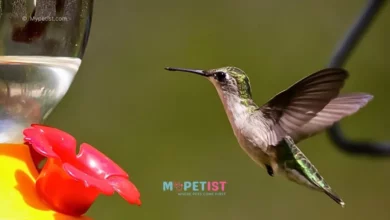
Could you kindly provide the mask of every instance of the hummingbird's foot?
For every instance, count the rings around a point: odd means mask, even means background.
[[[265,166],[267,170],[267,172],[272,178],[274,175],[274,173],[272,167],[270,165],[266,164]]]

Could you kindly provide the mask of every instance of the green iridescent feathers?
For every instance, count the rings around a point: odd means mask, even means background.
[[[296,171],[304,178],[308,181],[316,188],[321,191],[325,193],[336,202],[342,206],[346,205],[339,196],[331,189],[330,185],[328,185],[315,167],[303,153],[295,144],[293,140],[290,136],[285,136],[282,140],[277,147],[277,151],[279,159],[287,169]]]
[[[235,78],[241,98],[246,99],[251,99],[252,97],[252,93],[249,78],[245,73],[244,71],[236,67],[226,67],[226,72],[228,72],[229,73],[231,77]]]

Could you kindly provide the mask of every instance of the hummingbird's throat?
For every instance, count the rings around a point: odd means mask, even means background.
[[[239,118],[248,114],[254,111],[258,107],[254,104],[253,100],[249,99],[241,98],[240,96],[226,92],[222,92],[222,96],[221,98],[225,108],[231,115],[234,118],[238,117]]]

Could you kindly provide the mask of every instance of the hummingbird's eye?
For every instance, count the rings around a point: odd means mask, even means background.
[[[214,78],[219,81],[221,82],[225,80],[226,78],[226,73],[222,72],[217,72],[214,74]]]

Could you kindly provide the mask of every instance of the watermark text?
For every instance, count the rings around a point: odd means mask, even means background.
[[[22,16],[22,20],[25,21],[26,21],[45,22],[43,21],[52,22],[65,22],[70,21],[70,18],[63,16],[65,17],[49,16],[34,16],[30,17],[26,16]]]
[[[168,191],[169,192],[175,192],[180,196],[222,196],[226,195],[226,189],[227,181],[185,181],[181,182],[177,181],[163,181],[162,187],[164,192]]]

